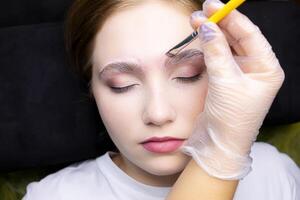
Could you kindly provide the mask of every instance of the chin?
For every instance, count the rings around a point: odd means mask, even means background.
[[[182,172],[182,170],[185,168],[183,167],[181,168],[172,168],[174,169],[166,168],[163,169],[159,168],[154,168],[156,169],[150,168],[152,169],[147,170],[147,172],[153,175],[160,176],[168,176],[176,174]]]
[[[169,157],[165,157],[163,156],[159,158],[154,159],[150,161],[147,161],[143,162],[143,166],[141,166],[144,170],[151,174],[159,176],[164,176],[171,175],[182,172],[185,167],[189,161],[190,159],[190,157],[183,155],[182,156],[178,156],[174,157],[175,156]]]

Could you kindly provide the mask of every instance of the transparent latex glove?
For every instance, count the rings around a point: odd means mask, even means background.
[[[236,10],[232,12],[216,25],[210,22],[203,22],[224,4],[213,1],[206,1],[203,6],[203,11],[196,11],[196,18],[191,18],[191,23],[193,27],[199,27],[199,38],[201,42],[201,48],[203,52],[208,76],[208,92],[206,98],[203,112],[200,113],[195,123],[195,127],[191,135],[181,149],[182,152],[192,157],[209,175],[226,180],[236,180],[244,178],[251,170],[252,158],[249,156],[253,142],[256,140],[259,130],[268,111],[285,78],[284,72],[270,45],[257,26],[252,23],[247,17]]]

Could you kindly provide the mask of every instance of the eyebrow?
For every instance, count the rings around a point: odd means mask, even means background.
[[[136,62],[122,61],[118,61],[107,64],[99,74],[100,77],[105,75],[106,72],[111,71],[116,71],[120,73],[133,73],[141,75],[143,74],[143,70],[141,66],[139,66]],[[203,56],[203,54],[200,50],[196,49],[188,49],[180,52],[176,55],[173,57],[167,57],[165,61],[164,66],[166,69],[171,63],[171,66],[177,65],[184,62],[188,61],[192,58],[200,56]]]

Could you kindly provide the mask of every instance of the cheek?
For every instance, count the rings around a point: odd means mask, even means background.
[[[111,94],[108,90],[100,87],[96,88],[94,94],[94,95],[98,110],[104,125],[112,139],[124,141],[128,140],[130,137],[129,133],[133,132],[131,129],[137,121],[137,106],[133,106],[137,104],[132,103],[131,98],[121,98]]]
[[[182,95],[178,96],[177,103],[177,109],[178,117],[179,127],[183,127],[182,129],[185,133],[186,138],[187,137],[191,134],[192,134],[194,127],[200,113],[203,112],[207,93],[208,85],[208,79],[204,76],[203,79],[192,87],[190,87],[182,92],[185,95]]]
[[[208,84],[208,80],[206,75],[203,75],[202,79],[192,86],[187,87],[186,89],[182,91],[182,95],[177,95],[176,102],[177,108],[180,109],[180,112],[183,113],[185,118],[188,119],[192,119],[198,115],[199,113],[203,111],[207,92]]]

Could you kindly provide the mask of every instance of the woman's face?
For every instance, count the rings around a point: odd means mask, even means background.
[[[187,53],[170,60],[164,53],[194,31],[189,22],[189,12],[174,5],[161,1],[145,1],[147,3],[115,13],[104,24],[96,37],[92,60],[93,64],[92,91],[100,114],[104,124],[111,138],[121,153],[123,161],[122,165],[124,170],[144,183],[160,185],[154,180],[162,175],[171,177],[182,171],[190,158],[184,154],[178,149],[172,152],[162,153],[157,153],[146,150],[140,142],[152,137],[161,137],[168,136],[187,139],[192,132],[196,118],[203,109],[207,90],[207,76],[202,56],[199,52],[200,46],[199,38],[195,40],[184,49]],[[180,77],[195,77],[187,79],[180,79]],[[122,63],[117,64],[114,62],[128,62],[128,64]],[[121,90],[112,88],[126,88]],[[200,73],[200,79],[196,78]]]

